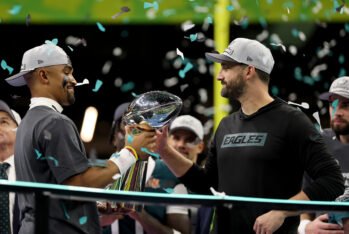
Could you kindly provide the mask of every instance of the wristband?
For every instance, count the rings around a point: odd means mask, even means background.
[[[129,168],[136,162],[136,158],[135,157],[130,151],[129,149],[123,148],[120,152],[116,154],[112,154],[112,156],[108,159],[111,161],[116,164],[119,169],[120,174],[123,175],[124,175]]]
[[[298,234],[303,234],[307,233],[305,231],[305,229],[308,223],[312,222],[311,221],[306,219],[302,219],[304,220],[301,220],[299,225],[298,228]]]
[[[139,158],[137,153],[135,149],[133,147],[129,146],[125,146],[124,148],[128,149],[134,156],[136,159],[137,161],[138,159]]]

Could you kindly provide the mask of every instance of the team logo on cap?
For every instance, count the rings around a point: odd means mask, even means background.
[[[228,47],[229,48],[225,48],[227,49],[223,52],[226,53],[231,56],[232,54],[233,56],[234,50]]]

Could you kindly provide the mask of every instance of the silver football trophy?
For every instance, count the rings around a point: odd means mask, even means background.
[[[140,95],[132,102],[130,104],[126,112],[123,117],[123,121],[128,125],[146,124],[153,130],[162,128],[177,116],[181,110],[182,106],[182,100],[178,97],[165,91],[152,91]],[[144,191],[148,165],[148,160],[138,160],[123,176],[116,180],[109,188],[114,190],[135,191]],[[111,208],[117,213],[126,213],[133,210],[140,211],[143,207],[142,205],[138,205],[134,203],[124,202],[111,202]]]

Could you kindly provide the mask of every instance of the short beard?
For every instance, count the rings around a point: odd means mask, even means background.
[[[221,92],[221,96],[224,97],[229,98],[234,100],[238,100],[245,92],[246,88],[246,84],[243,79],[243,77],[240,73],[237,77],[236,81],[231,82],[230,84],[226,84],[225,87],[222,88]]]
[[[346,125],[343,127],[334,126],[331,120],[331,127],[336,134],[337,135],[349,135],[349,123],[347,122],[346,121]]]
[[[67,96],[68,104],[71,105],[75,103],[75,96],[68,93]]]

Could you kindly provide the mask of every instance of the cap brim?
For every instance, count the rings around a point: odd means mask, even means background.
[[[191,132],[195,135],[201,140],[204,140],[199,136],[198,135],[192,128],[191,128],[183,126],[176,126],[178,127],[171,128],[169,131],[170,135],[173,131],[180,130],[185,130]]]
[[[23,86],[25,86],[27,84],[24,78],[24,75],[30,72],[31,70],[27,71],[23,71],[16,74],[12,76],[5,79],[6,82],[12,86],[18,87]]]
[[[212,61],[215,62],[219,63],[228,62],[238,62],[234,60],[227,56],[223,54],[213,53],[205,53],[205,55],[207,59]]]
[[[9,106],[4,102],[5,101],[0,100],[0,111],[4,111],[5,112],[9,115],[10,115],[10,116],[17,125],[18,125],[18,122]]]
[[[331,95],[333,95],[333,93],[327,92],[320,94],[319,97],[320,100],[328,101]]]

